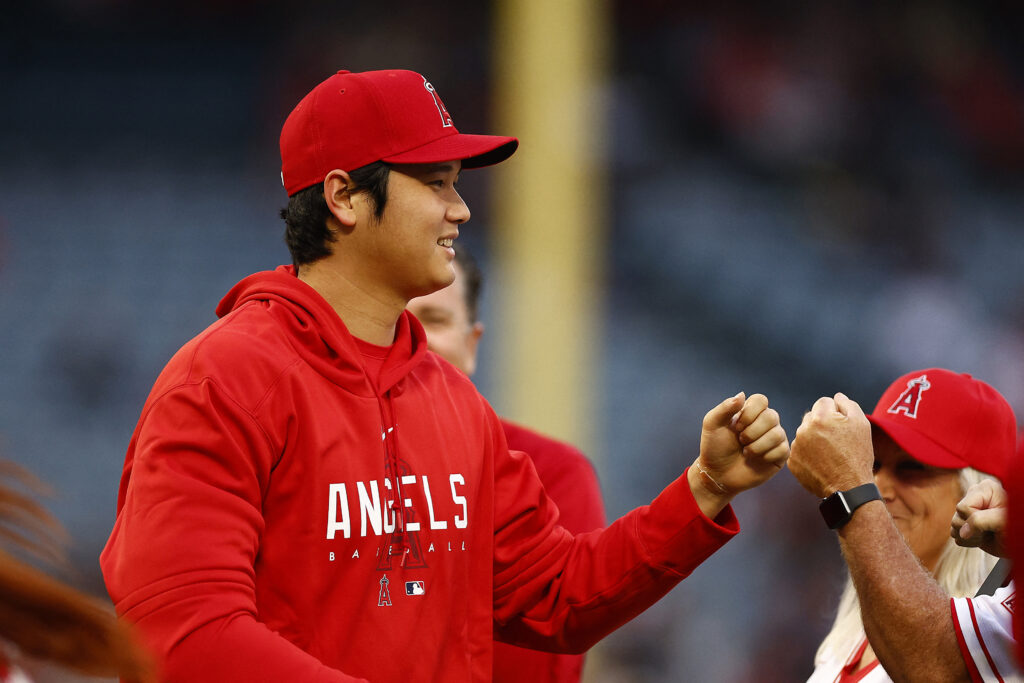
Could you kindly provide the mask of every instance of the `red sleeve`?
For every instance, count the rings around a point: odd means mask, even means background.
[[[730,507],[713,522],[701,513],[689,489],[685,474],[667,487],[651,504],[635,509],[605,529],[573,536],[556,523],[557,510],[546,494],[527,455],[506,449],[502,434],[495,466],[495,510],[494,613],[496,638],[509,643],[555,652],[582,652],[657,601],[740,529]]]
[[[1012,563],[1012,575],[1014,583],[1018,586],[1024,586],[1024,467],[1019,466],[1011,467],[1007,477],[1008,509],[1006,543]],[[1024,609],[1013,612],[1013,629],[1016,645],[1016,653],[1019,661],[1024,662]],[[1024,431],[1019,435],[1017,461],[1021,463],[1024,456]]]
[[[319,683],[340,683],[358,680],[326,667],[258,621],[255,600],[254,564],[264,523],[261,513],[261,501],[274,460],[274,450],[254,418],[229,398],[210,380],[174,388],[150,405],[139,426],[129,451],[133,458],[126,467],[128,482],[113,533],[100,559],[108,589],[119,613],[135,624],[145,642],[162,662],[162,681],[311,681]]]

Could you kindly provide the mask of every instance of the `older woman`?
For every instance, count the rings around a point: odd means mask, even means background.
[[[950,521],[963,494],[986,474],[1004,477],[1014,452],[1016,428],[1011,407],[992,387],[969,376],[935,368],[908,373],[894,382],[867,417],[857,404],[842,394],[819,400],[805,417],[794,441],[790,469],[803,486],[823,499],[820,508],[828,526],[837,530],[850,575],[833,627],[819,648],[810,682],[868,682],[895,680],[932,681],[985,680],[967,648],[961,649],[964,637],[951,615],[950,597],[974,596],[996,559],[981,550],[956,546],[950,539]],[[978,653],[993,680],[1016,680],[1010,642],[1003,653]]]

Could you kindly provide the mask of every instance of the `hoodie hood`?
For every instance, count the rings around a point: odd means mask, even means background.
[[[285,265],[270,271],[259,272],[242,279],[222,299],[216,309],[217,317],[224,317],[250,306],[263,306],[272,317],[289,332],[288,337],[295,351],[318,372],[332,382],[358,395],[373,396],[378,395],[365,374],[360,353],[352,336],[335,311],[317,291],[296,277],[293,266]],[[397,386],[425,356],[427,350],[426,335],[420,323],[407,311],[403,311],[397,322],[395,340],[381,370],[379,392],[383,395]]]

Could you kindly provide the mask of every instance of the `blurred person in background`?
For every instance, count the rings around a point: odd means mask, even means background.
[[[65,561],[59,542],[64,532],[55,518],[25,491],[39,493],[46,489],[35,476],[10,461],[0,460],[0,535],[8,547],[0,551],[0,683],[29,683],[29,673],[42,667],[91,676],[120,676],[128,683],[149,683],[154,681],[151,662],[124,625],[118,622],[110,608],[23,561],[10,552],[22,551],[36,559],[51,565]]]
[[[528,453],[547,493],[559,509],[558,523],[574,535],[605,527],[605,513],[598,480],[592,464],[583,453],[571,445],[540,434],[505,419],[500,420],[510,449]],[[408,308],[422,324],[427,335],[428,347],[471,378],[476,368],[478,343],[485,329],[478,316],[483,277],[478,265],[466,247],[455,245],[455,281],[447,287],[409,302]],[[494,652],[494,683],[515,683],[521,681],[536,683],[575,683],[581,679],[584,655],[562,655],[525,649],[496,642]]]
[[[909,373],[893,382],[867,417],[858,404],[842,394],[819,399],[805,416],[793,445],[791,472],[807,490],[822,498],[821,513],[829,527],[836,530],[850,574],[833,627],[818,650],[811,682],[941,681],[1022,680],[1012,654],[1013,638],[1000,614],[1012,608],[1014,586],[999,589],[994,598],[975,597],[997,559],[978,548],[957,546],[950,537],[950,524],[962,498],[983,480],[982,472],[1002,478],[1009,472],[1015,449],[1016,427],[1013,412],[1006,400],[991,386],[964,374],[933,368]]]
[[[557,513],[526,454],[509,450],[498,418],[463,373],[427,350],[426,333],[406,307],[411,299],[445,288],[455,280],[453,243],[471,213],[455,187],[461,171],[501,162],[516,150],[515,138],[460,134],[432,84],[411,70],[336,73],[315,87],[290,113],[281,132],[282,180],[289,199],[282,213],[292,264],[245,277],[220,302],[217,321],[180,349],[160,374],[144,406],[126,454],[113,532],[99,559],[116,610],[130,618],[158,657],[166,681],[488,681],[493,677],[493,640],[578,654],[653,604],[740,530],[731,503],[734,497],[769,480],[784,466],[790,452],[786,434],[765,395],[736,393],[707,412],[693,463],[653,500],[602,530],[574,536],[557,523]]]

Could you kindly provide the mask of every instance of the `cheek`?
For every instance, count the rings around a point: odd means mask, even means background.
[[[455,356],[457,352],[458,346],[455,342],[457,338],[456,334],[450,330],[432,332],[428,336],[428,345],[441,355],[449,359]]]
[[[935,545],[943,543],[948,536],[949,526],[960,496],[954,497],[952,489],[943,488],[939,491],[934,491],[929,495],[922,495],[919,500],[917,512],[921,517],[920,522],[922,528],[932,539]]]
[[[949,526],[956,509],[956,505],[960,497],[958,491],[950,491],[934,502],[933,509],[933,514],[936,518],[936,524],[940,525]]]
[[[955,510],[956,505],[962,497],[960,489],[958,477],[950,477],[945,480],[941,486],[936,487],[934,494],[934,501],[933,505],[938,509],[944,512],[948,511],[951,516]]]
[[[436,345],[438,349],[443,349],[447,355],[454,349],[453,336],[454,336],[450,330],[446,330],[433,336],[430,341],[431,346]]]

